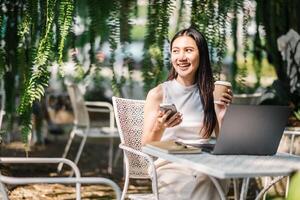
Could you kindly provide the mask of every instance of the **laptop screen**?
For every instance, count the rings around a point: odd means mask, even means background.
[[[230,105],[224,117],[219,136],[213,151],[213,154],[230,155],[272,155],[276,153],[278,146],[286,125],[290,110],[287,106],[277,106],[255,105]]]

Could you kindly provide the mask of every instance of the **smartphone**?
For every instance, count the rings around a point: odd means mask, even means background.
[[[173,115],[177,113],[177,110],[175,105],[170,103],[161,103],[160,106],[160,110],[165,113],[170,110],[171,110],[171,112],[167,118],[167,120],[171,118]]]

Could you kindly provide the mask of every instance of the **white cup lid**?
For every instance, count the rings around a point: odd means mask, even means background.
[[[224,85],[230,87],[232,87],[231,83],[227,81],[217,81],[213,84],[218,85]]]

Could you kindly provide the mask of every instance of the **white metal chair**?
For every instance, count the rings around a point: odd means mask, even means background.
[[[61,158],[27,158],[5,157],[0,157],[0,163],[7,163],[14,164],[18,163],[25,164],[48,164],[53,163],[51,164],[63,163],[69,165],[75,173],[75,177],[15,177],[7,176],[0,174],[0,190],[2,197],[0,199],[7,200],[9,199],[7,194],[7,190],[4,184],[19,185],[29,184],[44,183],[53,183],[72,184],[76,184],[76,200],[81,200],[81,193],[80,189],[82,184],[103,184],[111,186],[115,193],[118,200],[121,198],[121,191],[118,185],[110,179],[98,177],[81,177],[80,172],[76,164],[71,161],[67,159]]]
[[[152,157],[142,152],[141,149],[142,146],[141,141],[144,118],[143,116],[144,110],[143,112],[145,102],[140,100],[133,100],[121,98],[113,97],[113,103],[116,120],[118,131],[120,135],[121,143],[119,146],[123,150],[124,154],[125,170],[125,181],[121,199],[125,199],[128,188],[130,178],[137,179],[152,179],[152,188],[153,194],[134,194],[128,195],[128,198],[133,199],[159,199],[157,185],[157,177],[155,168]],[[149,176],[148,171],[150,166],[152,173],[151,177]]]
[[[284,141],[284,139],[288,139],[288,154],[292,155],[296,155],[294,153],[295,138],[299,136],[300,136],[300,127],[286,127],[283,134],[282,141],[283,143]],[[265,185],[268,185],[269,187],[265,189],[265,191],[263,195],[263,200],[265,200],[266,199],[267,191],[276,183],[280,181],[284,178],[286,177],[276,177],[277,178],[270,177],[266,177],[265,181]],[[288,176],[285,178],[287,178],[285,186],[285,198],[287,198],[289,188],[290,180],[290,176]]]
[[[109,179],[100,177],[82,177],[78,168],[75,163],[67,159],[63,158],[32,158],[10,157],[0,157],[0,163],[3,164],[51,164],[63,163],[70,166],[75,174],[75,177],[13,177],[0,174],[0,190],[1,196],[3,200],[8,200],[7,190],[4,184],[19,185],[27,184],[44,183],[53,183],[72,184],[76,184],[76,200],[81,200],[81,193],[80,189],[82,184],[103,184],[111,186],[115,193],[118,200],[121,198],[121,191],[119,187],[116,183]],[[2,119],[5,113],[1,107],[0,114],[0,129],[1,131]]]
[[[99,138],[110,138],[110,145],[108,153],[109,154],[108,171],[110,173],[112,172],[113,142],[113,138],[120,138],[115,127],[114,115],[113,108],[111,104],[107,102],[85,102],[83,96],[80,91],[77,85],[73,84],[68,84],[67,87],[68,92],[71,102],[74,114],[74,124],[73,128],[71,132],[62,157],[66,158],[71,145],[73,139],[76,135],[82,138],[81,142],[74,161],[77,164],[79,160],[84,146],[88,137]],[[104,112],[109,113],[110,117],[109,121],[110,125],[109,127],[102,127],[92,128],[90,123],[89,112],[99,112],[103,113]],[[62,171],[61,170],[63,166],[63,162],[58,165],[58,171]]]
[[[289,146],[288,150],[290,151],[288,153],[292,155],[295,155],[296,152],[294,151],[295,149],[295,138],[299,136],[300,136],[300,127],[286,127],[284,131],[284,136],[285,136],[290,138]],[[290,178],[288,175],[287,179],[285,191],[285,196],[287,199],[289,187],[290,182]]]

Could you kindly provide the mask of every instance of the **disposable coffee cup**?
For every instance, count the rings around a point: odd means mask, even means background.
[[[226,81],[216,81],[214,84],[214,90],[213,94],[214,98],[214,103],[219,104],[223,104],[220,100],[222,96],[222,94],[227,92],[229,88],[230,90],[232,86],[230,82]]]

